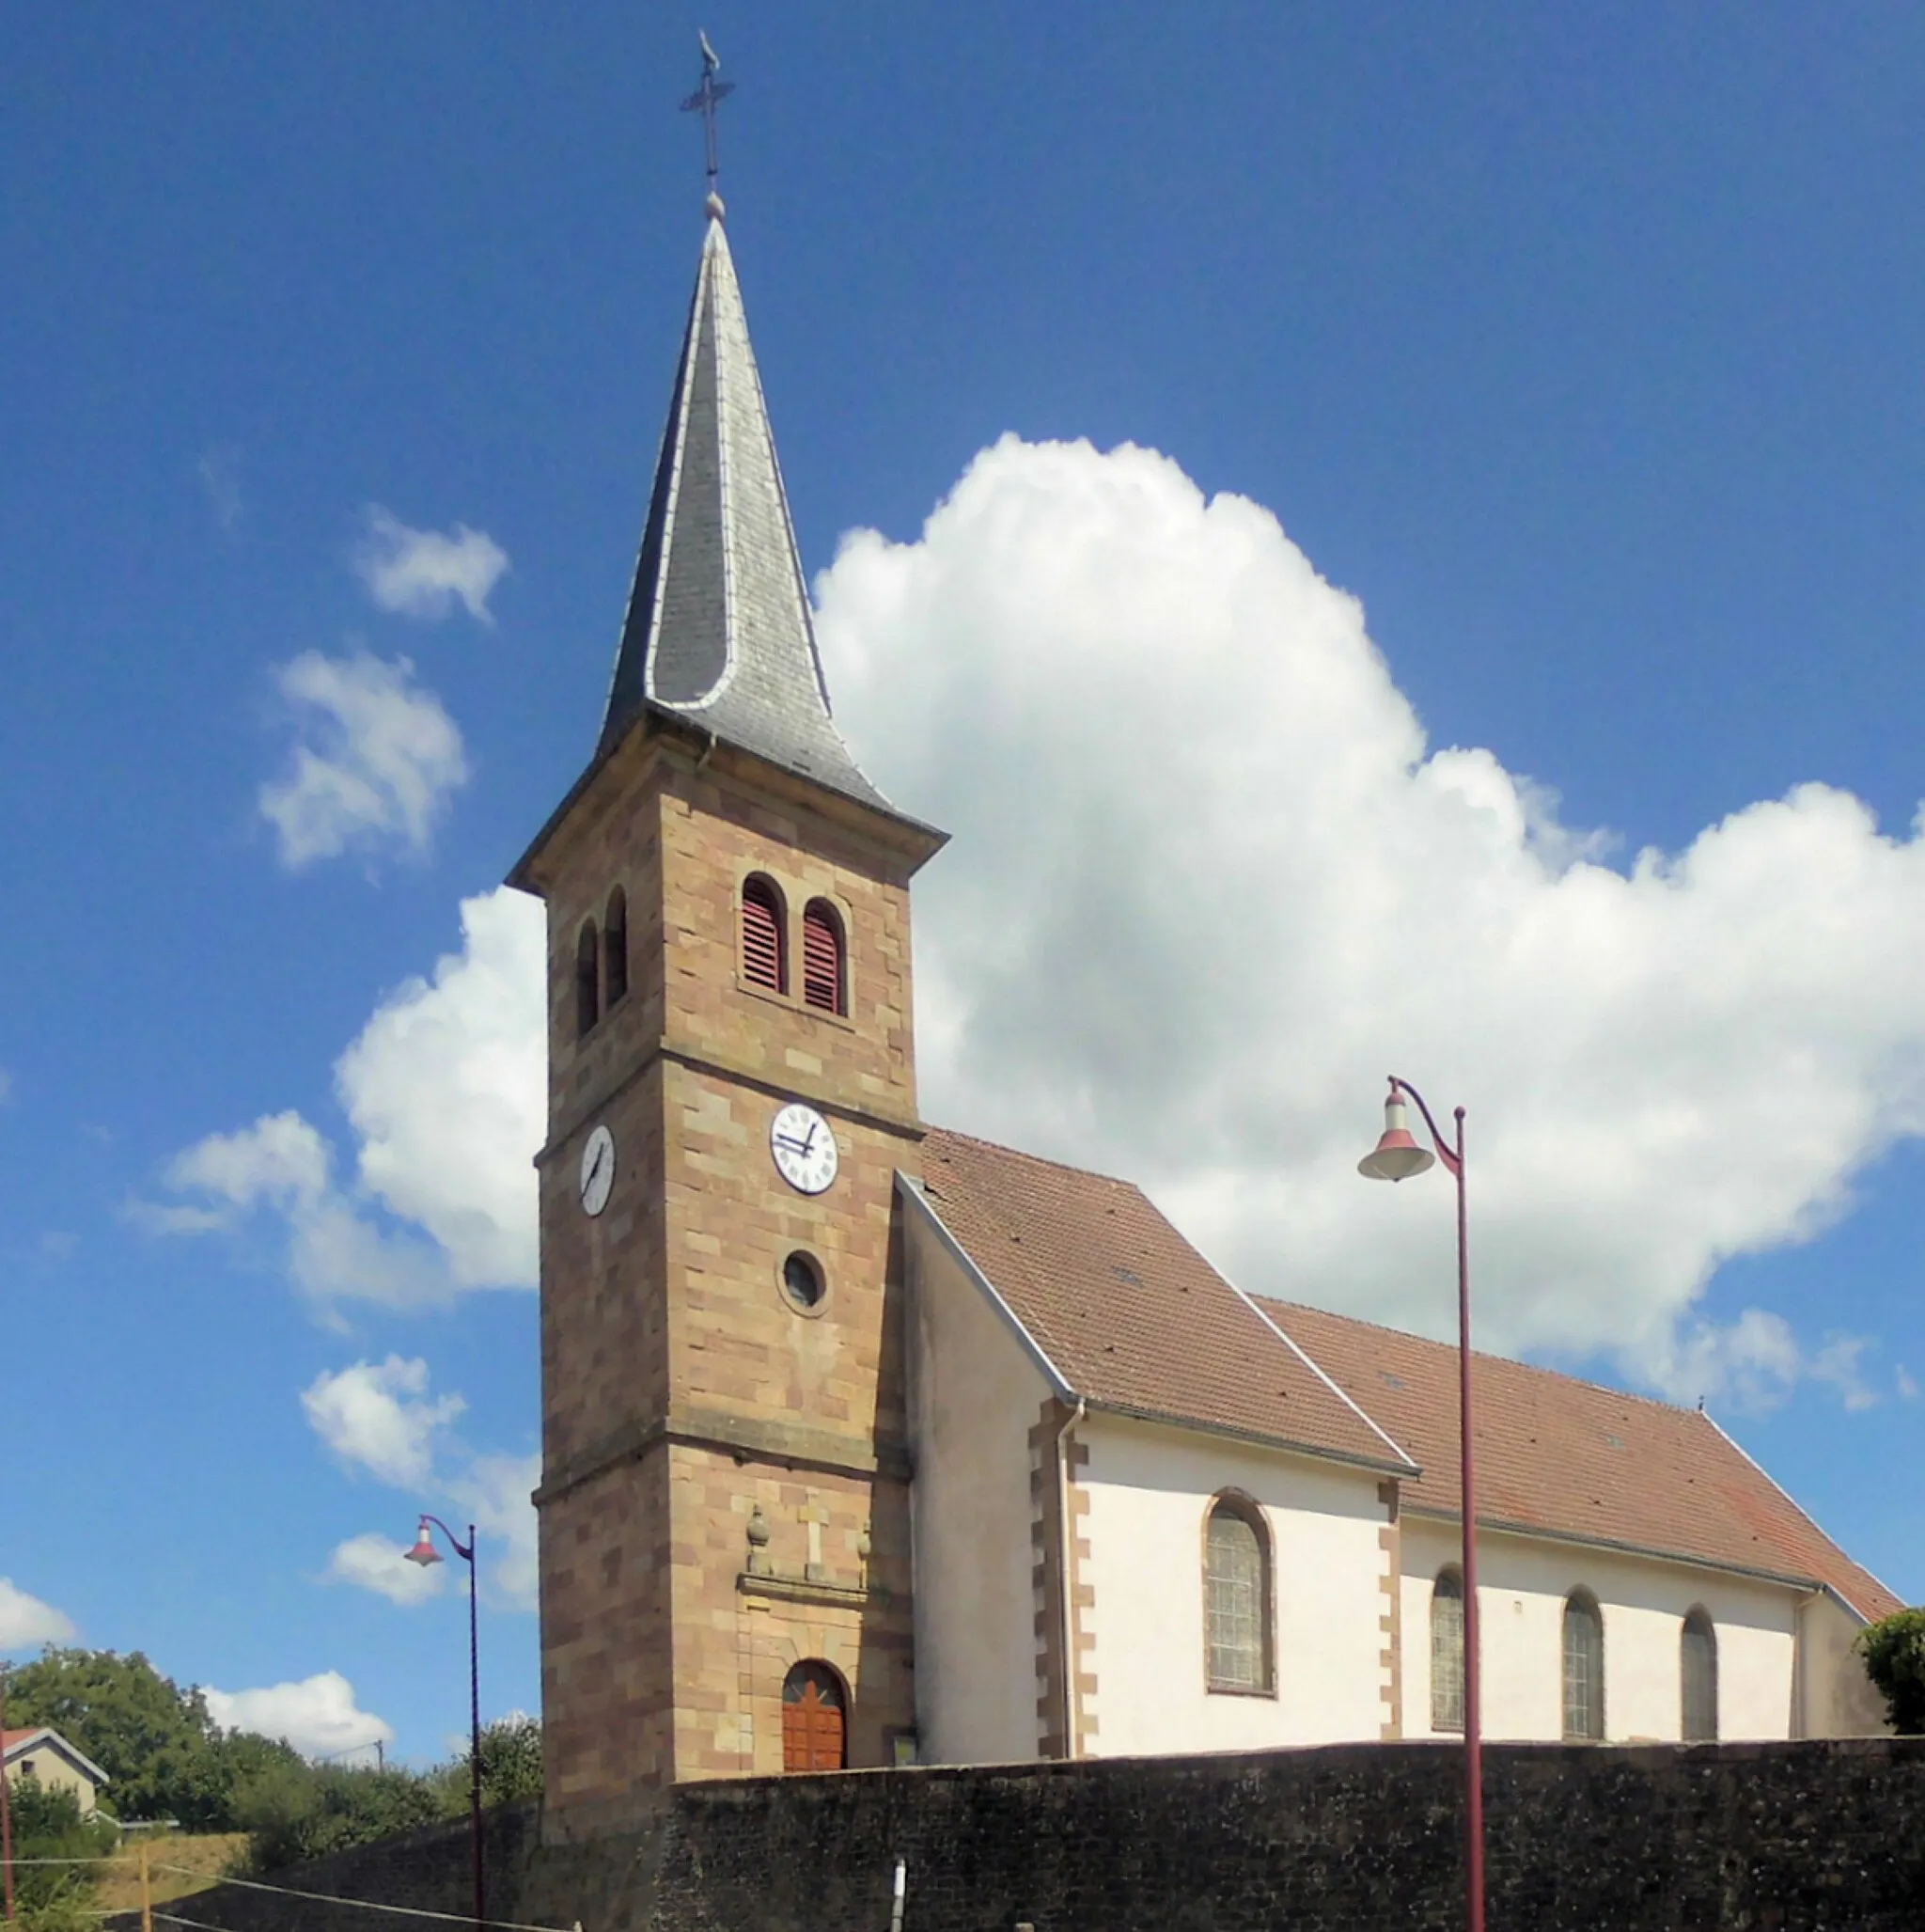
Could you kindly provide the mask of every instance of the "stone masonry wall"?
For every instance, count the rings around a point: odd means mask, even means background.
[[[929,839],[723,747],[637,730],[578,793],[527,873],[549,911],[549,1135],[540,1169],[543,1432],[540,1560],[551,1833],[601,1831],[631,1816],[634,1791],[695,1778],[780,1770],[783,1678],[795,1661],[821,1659],[841,1673],[850,1707],[849,1762],[884,1764],[914,1722],[904,1399],[894,1175],[918,1164],[909,988],[909,878]],[[768,1139],[775,1110],[796,1097],[824,1109],[841,1158],[834,1186],[806,1197],[776,1174]],[[627,903],[628,984],[586,1033],[576,1026],[576,942],[620,888]],[[783,992],[753,985],[740,958],[742,882],[753,873],[774,883],[785,909],[790,975]],[[830,902],[844,932],[846,1013],[809,1008],[800,982],[804,912],[813,899]],[[590,1217],[578,1201],[581,1150],[598,1124],[613,1133],[617,1166],[605,1211]],[[802,1310],[783,1287],[786,1263],[806,1254],[824,1292]]]
[[[497,1813],[491,1824],[491,1916],[586,1932],[884,1932],[897,1858],[904,1862],[909,1932],[1439,1932],[1461,1925],[1460,1754],[1450,1746],[1406,1742],[1188,1759],[1134,1759],[712,1782],[659,1794],[635,1830],[585,1842],[540,1846],[530,1813]],[[1486,1755],[1491,1926],[1508,1932],[1913,1932],[1925,1924],[1925,1739],[1868,1739],[1760,1745],[1638,1748],[1496,1745]],[[327,1860],[288,1883],[369,1898],[466,1908],[465,1827]],[[370,1920],[348,1909],[222,1888],[192,1901],[193,1919],[237,1932],[335,1932]]]

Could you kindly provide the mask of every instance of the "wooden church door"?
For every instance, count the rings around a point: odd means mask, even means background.
[[[783,1694],[783,1746],[785,1772],[811,1772],[844,1768],[846,1761],[845,1725],[842,1687],[835,1672],[824,1664],[813,1660],[797,1663],[787,1674]]]

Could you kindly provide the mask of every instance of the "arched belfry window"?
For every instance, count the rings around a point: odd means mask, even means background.
[[[1464,1593],[1462,1573],[1454,1566],[1442,1570],[1434,1580],[1431,1610],[1430,1640],[1432,1727],[1435,1732],[1463,1733],[1465,1723],[1465,1646]]]
[[[1268,1531],[1256,1507],[1237,1498],[1222,1498],[1213,1505],[1206,1529],[1205,1573],[1206,1670],[1209,1689],[1220,1691],[1262,1692],[1271,1689],[1270,1626],[1271,1565]]]
[[[612,1009],[627,993],[629,982],[628,925],[625,892],[618,885],[611,892],[606,908],[603,940],[604,997],[606,1006]]]
[[[770,880],[756,874],[743,884],[741,902],[743,971],[749,984],[780,994],[788,992],[784,907],[779,892]]]
[[[1563,1734],[1566,1739],[1598,1741],[1604,1737],[1604,1628],[1599,1605],[1588,1592],[1578,1591],[1566,1601],[1563,1621]]]
[[[838,1015],[846,1013],[843,930],[837,912],[826,900],[811,900],[805,910],[803,932],[804,954],[803,985],[805,1001],[808,1006]]]
[[[1681,1635],[1682,1736],[1685,1742],[1716,1741],[1718,1734],[1716,1637],[1712,1619],[1701,1608],[1695,1608],[1684,1620]]]
[[[599,950],[597,927],[591,919],[584,924],[578,936],[575,969],[577,1036],[582,1038],[596,1025],[600,1015],[599,990]]]

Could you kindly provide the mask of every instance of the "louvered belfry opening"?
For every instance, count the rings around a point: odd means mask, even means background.
[[[756,875],[745,881],[742,892],[742,935],[743,973],[750,984],[778,993],[787,993],[787,982],[782,904],[777,889],[766,879]]]
[[[825,901],[816,899],[806,907],[804,922],[804,998],[808,1006],[838,1015],[845,1012],[843,986],[843,949],[841,924],[835,908]]]
[[[612,891],[607,904],[603,936],[605,1003],[610,1009],[627,994],[629,980],[627,907],[624,890],[618,885]]]
[[[578,936],[575,968],[577,1037],[586,1036],[596,1025],[600,1016],[599,985],[599,947],[595,921],[589,920],[583,926]]]

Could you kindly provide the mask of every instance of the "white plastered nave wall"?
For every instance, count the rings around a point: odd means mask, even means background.
[[[1182,1753],[1377,1738],[1389,1711],[1382,1620],[1391,1602],[1384,1586],[1391,1563],[1379,1538],[1389,1517],[1374,1473],[1196,1431],[1098,1414],[1087,1417],[1074,1433],[1090,1453],[1077,1479],[1089,1502],[1080,1526],[1089,1547],[1079,1574],[1091,1597],[1079,1613],[1083,1630],[1095,1638],[1084,1659],[1098,1686],[1084,1709],[1098,1721],[1088,1745],[1091,1754]],[[1213,1496],[1235,1489],[1261,1507],[1272,1537],[1276,1695],[1213,1693],[1207,1689],[1202,1563],[1206,1515]]]
[[[1798,1609],[1805,1593],[1793,1587],[1632,1554],[1503,1532],[1483,1531],[1479,1540],[1483,1734],[1493,1739],[1556,1740],[1562,1736],[1562,1624],[1566,1597],[1581,1586],[1598,1598],[1604,1630],[1605,1735],[1608,1741],[1677,1740],[1682,1736],[1681,1637],[1684,1615],[1698,1605],[1712,1617],[1717,1641],[1719,1733],[1721,1739],[1782,1739],[1794,1735]],[[1405,1516],[1401,1524],[1403,1735],[1431,1736],[1430,1616],[1432,1583],[1439,1570],[1461,1560],[1458,1526]]]
[[[1834,1596],[1824,1593],[1808,1599],[1801,1608],[1799,1628],[1799,1736],[1821,1737],[1890,1735],[1890,1727],[1884,1699],[1874,1688],[1852,1644],[1864,1624]]]
[[[1033,1759],[1037,1754],[1037,1642],[1033,1596],[1029,1433],[1052,1390],[1015,1331],[915,1206],[905,1208],[909,1425],[915,1477],[912,1495],[916,1700],[919,1756],[930,1763],[993,1763]]]

